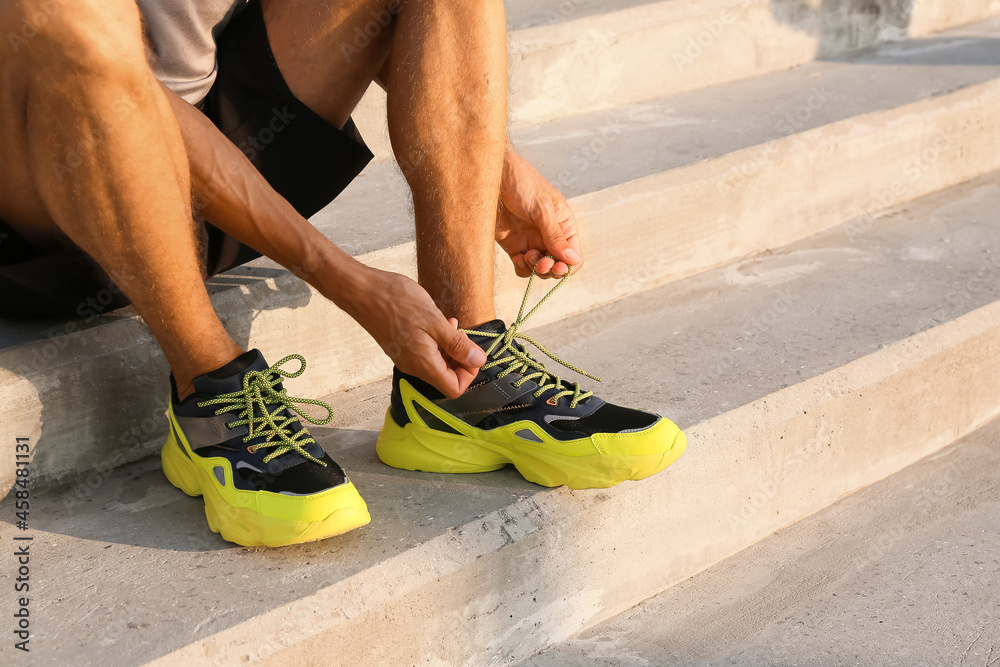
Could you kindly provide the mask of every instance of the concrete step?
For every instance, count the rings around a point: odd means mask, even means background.
[[[558,121],[519,134],[526,154],[569,193],[581,224],[589,264],[539,316],[537,324],[550,322],[737,259],[786,245],[862,214],[854,230],[861,235],[882,209],[1000,168],[1000,136],[991,129],[1000,93],[1000,65],[990,47],[1000,27],[995,20],[928,44],[918,39],[836,63],[813,63],[791,71],[666,98],[645,105]],[[127,311],[81,323],[54,322],[31,330],[3,327],[8,346],[0,351],[0,384],[7,399],[0,408],[0,430],[9,444],[17,434],[42,441],[51,463],[40,468],[39,483],[58,483],[63,477],[110,461],[118,465],[153,454],[164,434],[163,412],[167,370],[159,350],[141,322]],[[302,395],[323,395],[386,377],[390,362],[355,322],[287,272],[263,261],[213,280],[214,304],[237,341],[275,357],[296,350],[313,364],[299,384]],[[405,188],[388,164],[377,165],[313,221],[334,240],[369,264],[411,275],[415,272]],[[498,307],[506,319],[513,317],[524,286],[499,258]],[[13,471],[10,456],[0,463],[0,486],[10,488]]]
[[[908,37],[917,37],[996,15],[1000,10],[999,0],[920,0],[852,0],[836,3],[808,3],[792,0],[506,0],[510,30],[511,120],[515,126],[526,126],[569,115],[610,108],[793,67],[817,59],[835,59],[848,52]],[[374,85],[355,115],[359,126],[379,158],[391,155],[385,127],[385,94]]]
[[[1000,38],[1000,19],[993,19],[926,39],[911,40],[847,56],[836,62],[813,62],[794,69],[708,89],[673,95],[513,130],[512,138],[518,150],[570,198],[590,195],[659,174],[692,167],[730,155],[740,158],[725,171],[708,173],[717,191],[741,190],[766,165],[783,160],[791,147],[813,148],[819,135],[808,132],[830,125],[842,130],[870,124],[869,115],[881,111],[895,114],[871,117],[872,122],[889,118],[894,124],[930,109],[908,106],[993,81],[1000,75],[1000,60],[996,56],[996,40]],[[405,183],[395,164],[381,163],[370,166],[336,201],[315,216],[312,221],[352,255],[369,252],[413,240],[412,213]]]
[[[174,665],[178,664],[475,665],[514,663],[612,616],[852,492],[939,450],[992,419],[1000,408],[994,381],[1000,371],[1000,241],[995,213],[1000,205],[1000,172],[893,209],[858,233],[856,221],[753,259],[741,260],[536,330],[535,335],[556,353],[607,380],[597,391],[607,399],[660,411],[676,420],[689,434],[689,452],[663,475],[601,491],[542,490],[508,470],[473,476],[424,475],[385,468],[372,449],[389,390],[385,380],[333,396],[338,421],[315,432],[369,500],[374,523],[341,538],[276,550],[236,549],[207,532],[201,503],[170,488],[152,461],[88,476],[32,499],[29,535],[32,539],[32,617],[37,649],[31,664]],[[35,448],[32,475],[62,464]],[[0,520],[14,517],[11,497],[0,506]],[[10,660],[12,647],[0,644],[0,660]],[[13,577],[14,567],[0,566],[0,579]]]
[[[596,667],[766,665],[886,666],[995,664],[1000,651],[1000,559],[1000,422],[993,421],[952,446],[783,530],[649,600],[521,663],[521,667]]]

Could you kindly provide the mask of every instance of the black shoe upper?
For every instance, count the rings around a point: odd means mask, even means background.
[[[574,385],[564,380],[560,386],[550,386],[538,396],[533,396],[541,386],[530,379],[517,387],[513,386],[526,375],[530,375],[534,369],[521,373],[516,371],[500,376],[510,364],[504,363],[481,371],[463,395],[456,399],[448,399],[430,384],[394,369],[390,414],[398,425],[405,425],[409,420],[399,388],[399,381],[404,379],[423,395],[454,416],[477,428],[488,430],[523,420],[532,421],[557,440],[573,440],[599,433],[618,433],[643,430],[655,424],[661,417],[651,413],[610,404],[593,395],[582,399],[572,408],[570,396],[563,396],[550,402],[561,391]],[[416,411],[430,427],[447,432],[456,432],[419,405],[413,404]],[[476,327],[476,331],[502,334],[507,330],[501,319]],[[469,338],[486,351],[496,342],[493,336],[478,336],[473,333]],[[497,344],[489,361],[507,356]],[[522,352],[525,347],[515,343]]]
[[[226,425],[246,417],[232,410],[217,416],[216,411],[227,406],[217,404],[200,407],[198,403],[243,390],[243,377],[252,370],[262,374],[270,368],[258,350],[250,350],[220,369],[197,377],[193,381],[195,392],[182,401],[178,399],[176,385],[171,375],[173,412],[194,452],[201,457],[224,457],[232,465],[234,484],[242,490],[260,490],[289,495],[305,495],[317,493],[345,483],[346,474],[311,437],[300,437],[305,451],[326,466],[310,460],[293,450],[264,462],[265,457],[274,452],[274,448],[261,448],[252,453],[249,448],[267,441],[266,435],[258,435],[244,443],[243,438],[250,433],[246,425],[230,428]],[[304,429],[297,416],[284,408],[274,416],[294,418],[286,426],[289,436]],[[273,386],[276,391],[281,391],[283,385],[279,383]],[[274,410],[276,404],[272,403],[269,410]]]

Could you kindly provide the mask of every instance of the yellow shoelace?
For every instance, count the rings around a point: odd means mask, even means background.
[[[304,446],[316,442],[304,427],[296,432],[290,428],[296,419],[291,409],[301,418],[315,425],[325,425],[331,421],[333,415],[331,406],[323,401],[288,396],[284,387],[280,391],[273,388],[285,378],[296,378],[305,371],[306,361],[301,355],[293,354],[286,357],[264,371],[249,371],[242,377],[243,390],[222,395],[196,404],[201,407],[217,404],[223,405],[214,412],[218,415],[235,411],[240,419],[226,424],[227,428],[243,425],[248,426],[249,432],[243,439],[244,444],[258,437],[265,437],[264,441],[253,445],[248,449],[253,453],[260,449],[276,448],[263,459],[265,463],[290,451],[294,451],[306,459],[324,466],[327,464],[308,453]],[[296,405],[318,405],[328,411],[328,416],[321,420],[315,419],[297,407],[292,407]],[[302,363],[297,372],[291,373],[278,368],[293,358]],[[289,416],[283,416],[277,413],[289,408]]]
[[[530,356],[515,339],[529,343],[554,361],[571,370],[599,382],[599,378],[563,360],[549,351],[535,340],[519,331],[520,327],[534,314],[571,275],[572,266],[567,273],[526,315],[525,310],[532,287],[537,274],[533,271],[528,283],[517,317],[505,333],[499,333],[462,329],[468,335],[491,337],[497,339],[485,350],[489,361],[480,368],[484,370],[507,363],[509,365],[497,377],[502,377],[515,372],[523,374],[522,378],[515,382],[513,386],[518,387],[526,381],[535,381],[540,388],[532,394],[536,399],[546,391],[554,388],[560,390],[547,400],[552,405],[556,405],[560,397],[572,396],[569,407],[574,408],[581,401],[593,395],[591,391],[583,392],[577,382],[571,384],[547,370],[544,364]],[[524,374],[532,368],[535,372]]]

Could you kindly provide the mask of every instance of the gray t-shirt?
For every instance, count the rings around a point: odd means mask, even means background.
[[[216,39],[235,12],[247,0],[135,0],[145,21],[146,34],[154,54],[154,71],[158,79],[193,105],[205,98],[217,75]]]

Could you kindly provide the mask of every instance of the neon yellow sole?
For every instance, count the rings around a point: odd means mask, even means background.
[[[248,491],[234,488],[230,463],[224,458],[206,458],[191,454],[186,442],[179,443],[173,434],[181,431],[172,431],[161,451],[163,471],[170,483],[190,496],[204,497],[206,516],[210,529],[228,541],[245,546],[262,546],[275,547],[319,540],[345,533],[368,524],[371,518],[364,500],[350,481],[327,491],[306,496],[290,496],[264,491]],[[226,484],[222,487],[211,470],[220,465],[225,472]]]
[[[686,435],[672,422],[664,418],[651,428],[638,433],[596,437],[566,442],[554,441],[533,422],[524,421],[487,431],[474,428],[426,404],[422,404],[452,427],[470,435],[458,435],[434,429],[413,420],[404,426],[399,426],[388,411],[376,445],[377,454],[384,463],[392,467],[416,471],[446,473],[477,473],[493,471],[512,463],[527,480],[548,487],[564,485],[577,489],[610,487],[626,480],[639,480],[660,472],[679,458],[686,446]],[[525,429],[532,431],[543,443],[528,442],[514,434]]]

